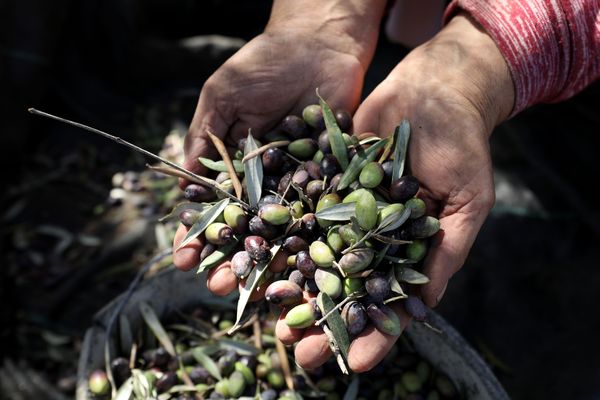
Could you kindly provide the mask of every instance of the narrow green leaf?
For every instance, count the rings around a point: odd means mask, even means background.
[[[212,268],[216,266],[228,255],[235,249],[240,239],[242,241],[244,237],[238,239],[235,235],[230,242],[216,249],[200,263],[197,273],[200,273],[204,271]]]
[[[394,156],[392,172],[392,181],[399,179],[402,176],[404,169],[407,151],[410,134],[410,125],[407,119],[403,119],[398,127],[396,127],[394,135],[395,141]]]
[[[360,378],[358,374],[354,374],[350,383],[343,397],[343,400],[356,400],[358,394],[360,382]]]
[[[356,155],[352,159],[348,167],[344,172],[338,185],[337,190],[342,190],[346,188],[357,179],[361,171],[366,164],[373,161],[376,157],[378,152],[389,140],[389,138],[385,138],[380,140],[376,143],[364,151],[358,151]]]
[[[405,282],[411,284],[425,284],[429,282],[429,278],[425,275],[413,269],[405,267],[399,266],[395,266],[395,276],[399,282]]]
[[[222,379],[219,369],[216,363],[206,354],[201,346],[197,346],[191,350],[192,355],[196,361],[204,367],[215,379],[220,380]]]
[[[411,212],[411,208],[405,208],[404,210],[395,212],[387,216],[380,224],[376,230],[379,233],[384,233],[389,231],[393,231],[401,226],[407,221],[410,216]]]
[[[248,195],[248,200],[251,207],[256,207],[261,197],[263,174],[262,157],[254,157],[247,160],[243,165],[246,180],[246,184]],[[258,145],[250,132],[249,131],[243,155],[247,155],[258,148]]]
[[[114,400],[130,400],[131,397],[133,393],[133,377],[130,377],[120,386],[114,398]]]
[[[160,218],[158,222],[164,222],[172,219],[179,218],[179,216],[182,211],[190,209],[198,211],[202,211],[206,209],[210,205],[206,203],[187,202],[183,202],[178,204],[166,215]]]
[[[214,171],[223,172],[228,172],[227,166],[223,160],[216,161],[203,157],[199,157],[198,159],[200,163],[209,169]],[[232,161],[234,168],[237,173],[244,173],[244,165],[240,160],[234,159]]]
[[[383,140],[380,137],[376,136],[370,136],[359,141],[359,144],[362,145],[380,141],[381,140]]]
[[[339,203],[316,212],[315,216],[318,218],[331,221],[345,221],[350,220],[355,214],[355,209],[356,203],[352,202],[350,203]]]
[[[388,275],[388,280],[390,284],[390,287],[391,291],[405,297],[407,296],[404,292],[401,286],[396,277],[395,273],[394,268],[390,268]]]
[[[215,221],[218,216],[222,213],[225,208],[229,203],[229,198],[225,198],[204,211],[202,215],[194,225],[190,229],[186,235],[184,239],[179,245],[176,250],[176,251],[188,244],[202,233],[211,223]]]
[[[342,133],[337,123],[334,115],[330,107],[323,98],[322,98],[317,89],[317,94],[323,113],[323,115],[333,155],[336,157],[343,171],[347,169],[349,164],[347,151],[347,147],[343,138]]]
[[[176,356],[175,348],[170,338],[160,322],[160,321],[152,307],[145,302],[141,302],[139,306],[140,313],[141,313],[144,320],[150,329],[167,352],[172,356]]]
[[[378,234],[374,234],[370,235],[375,239],[384,243],[393,244],[409,244],[413,242],[408,240],[395,239],[392,237],[387,236]]]
[[[338,310],[331,312],[336,306],[332,299],[325,292],[320,292],[317,297],[317,303],[323,315],[329,314],[326,319],[326,322],[334,337],[335,343],[344,359],[344,360],[348,360],[348,352],[350,341],[345,324]]]
[[[243,316],[251,295],[257,287],[262,277],[267,270],[271,261],[279,250],[281,246],[277,245],[271,248],[272,258],[267,262],[257,263],[246,280],[244,288],[240,288],[240,292],[237,307],[236,321],[233,327],[227,333],[232,334],[238,330],[241,326],[240,322],[242,321]]]
[[[241,341],[225,338],[219,338],[218,343],[219,347],[226,350],[234,350],[238,354],[242,356],[255,356],[260,353],[259,349],[247,343]]]
[[[373,269],[377,268],[377,267],[381,262],[384,258],[391,244],[388,243],[383,249],[379,251],[370,266]]]

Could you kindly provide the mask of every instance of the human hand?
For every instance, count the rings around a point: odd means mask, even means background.
[[[442,229],[434,239],[424,265],[424,272],[431,281],[421,289],[421,296],[427,305],[433,307],[439,302],[451,277],[463,264],[479,230],[494,201],[494,189],[488,139],[494,126],[509,115],[513,104],[513,86],[506,64],[494,42],[467,17],[458,15],[432,40],[409,54],[369,96],[360,106],[354,117],[354,133],[371,132],[391,134],[402,118],[409,119],[412,129],[408,155],[408,164],[412,173],[421,183],[420,197],[430,206],[429,213],[439,217]],[[313,368],[323,363],[331,354],[327,345],[327,340],[319,327],[299,331],[288,328],[283,321],[279,321],[277,328],[278,337],[287,344],[299,341],[295,351],[296,360],[302,367]],[[349,350],[349,367],[357,373],[371,369],[385,356],[398,338],[382,334],[371,326],[358,336],[352,343]],[[400,317],[404,330],[410,319],[401,305],[397,303],[392,305]]]
[[[258,138],[289,114],[299,114],[304,106],[315,102],[315,91],[317,87],[333,108],[354,110],[358,103],[365,71],[374,50],[379,24],[385,3],[381,0],[368,4],[359,0],[332,1],[325,4],[311,0],[300,0],[295,2],[275,1],[271,17],[265,32],[248,43],[209,78],[202,89],[195,114],[185,141],[185,168],[199,173],[203,172],[197,160],[199,156],[212,158],[217,154],[206,133],[208,129],[226,142],[235,142],[246,135],[250,127]],[[226,263],[209,272],[208,288],[215,293],[223,295],[235,290],[238,282]],[[173,254],[174,265],[183,270],[189,270],[198,264],[200,252],[203,246],[202,239],[198,238]],[[175,235],[174,250],[180,244],[188,229],[181,225]]]

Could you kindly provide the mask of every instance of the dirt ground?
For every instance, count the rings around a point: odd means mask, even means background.
[[[0,110],[5,152],[0,160],[6,176],[1,204],[0,343],[2,396],[16,398],[71,398],[80,340],[94,313],[127,286],[140,266],[159,248],[168,244],[170,232],[159,229],[156,221],[179,196],[174,180],[162,180],[136,173],[144,170],[145,160],[118,146],[74,129],[31,117],[25,110],[33,105],[116,133],[154,152],[180,146],[203,80],[242,44],[260,31],[268,16],[269,2],[218,1],[202,2],[152,0],[143,3],[108,1],[57,2],[0,0]],[[453,278],[439,310],[485,358],[513,399],[595,399],[600,397],[600,346],[597,340],[600,322],[596,304],[600,283],[600,214],[596,187],[600,171],[597,154],[600,143],[600,83],[564,103],[534,107],[497,128],[491,140],[498,202],[483,227],[464,268]],[[382,40],[364,86],[367,94],[407,51]],[[23,392],[18,388],[33,380],[38,392]],[[202,37],[193,43],[180,40],[192,36]],[[230,24],[239,13],[245,23]],[[165,149],[164,138],[173,134]],[[207,35],[222,34],[223,40]]]

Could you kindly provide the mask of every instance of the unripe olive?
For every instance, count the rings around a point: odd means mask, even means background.
[[[289,153],[295,157],[302,160],[307,160],[313,157],[318,148],[317,144],[315,140],[310,138],[304,138],[295,140],[289,144],[287,148]]]
[[[319,131],[325,129],[325,124],[322,109],[320,105],[316,104],[312,104],[305,107],[302,112],[302,116],[306,124]]]
[[[375,162],[370,162],[365,165],[361,171],[359,177],[359,181],[362,186],[366,188],[374,188],[378,186],[382,181],[384,177],[384,173],[383,169],[379,163]]]

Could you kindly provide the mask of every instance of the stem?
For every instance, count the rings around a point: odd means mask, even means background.
[[[119,144],[126,146],[147,156],[155,159],[181,172],[186,176],[193,179],[202,185],[210,187],[233,200],[240,203],[246,210],[251,210],[250,206],[242,200],[214,185],[205,178],[198,175],[168,160],[129,142],[121,138],[92,127],[38,110],[34,108],[29,108],[28,111],[32,114],[56,120],[97,134],[114,141]]]
[[[270,148],[282,147],[287,145],[291,142],[288,140],[284,140],[282,141],[278,141],[272,142],[262,146],[257,149],[250,152],[242,158],[242,163],[244,163],[248,160],[260,155]]]

